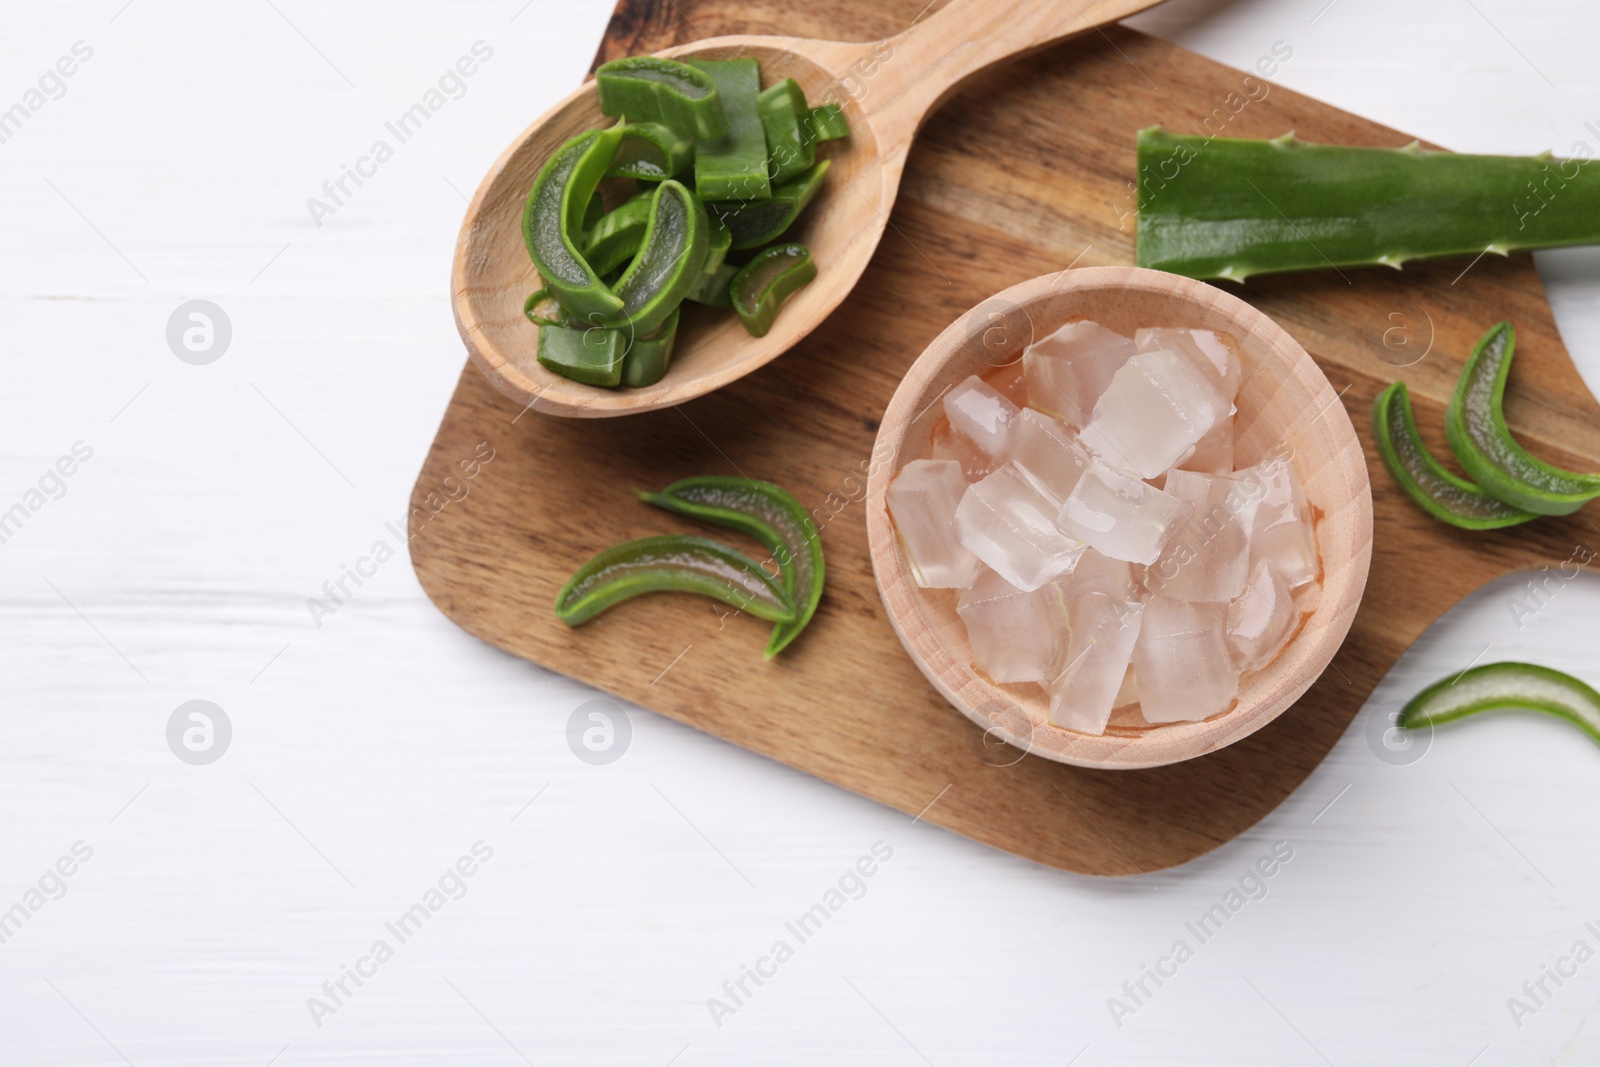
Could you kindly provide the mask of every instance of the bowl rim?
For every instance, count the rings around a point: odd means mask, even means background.
[[[1126,770],[1167,765],[1218,750],[1262,728],[1288,708],[1318,679],[1341,647],[1364,591],[1371,555],[1372,505],[1366,459],[1355,428],[1329,381],[1304,348],[1266,314],[1236,296],[1197,280],[1143,268],[1103,265],[1069,269],[1012,285],[959,316],[927,346],[904,375],[885,411],[873,449],[866,500],[869,554],[888,619],[913,662],[945,699],[980,728],[1027,753],[1078,766]],[[1328,460],[1316,469],[1335,468],[1332,486],[1349,494],[1337,504],[1337,522],[1325,494],[1314,496],[1306,471],[1289,456],[1319,516],[1316,533],[1323,573],[1320,595],[1297,633],[1272,663],[1248,680],[1254,702],[1245,706],[1242,695],[1229,710],[1202,721],[1166,724],[1129,734],[1088,735],[1031,720],[1006,687],[992,682],[947,649],[926,615],[936,609],[914,581],[886,507],[886,491],[905,460],[901,459],[918,416],[938,400],[927,396],[950,362],[965,357],[978,367],[972,352],[976,316],[998,305],[1022,311],[1032,324],[1032,309],[1050,300],[1089,301],[1113,292],[1181,301],[1227,318],[1242,348],[1283,362],[1285,372],[1310,388],[1321,410],[1305,426],[1326,415],[1333,439]],[[1033,330],[1036,337],[1092,312],[1072,311]]]

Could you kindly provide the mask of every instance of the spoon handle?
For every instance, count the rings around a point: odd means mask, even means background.
[[[925,116],[954,91],[963,79],[997,62],[1043,48],[1064,38],[1126,18],[1162,1],[1158,0],[953,0],[897,35],[867,47],[868,61],[858,63],[854,71],[861,106],[872,115],[873,125],[889,143],[908,143]]]

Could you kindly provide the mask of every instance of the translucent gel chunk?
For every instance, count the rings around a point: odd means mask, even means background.
[[[1309,507],[1304,492],[1290,463],[1285,459],[1278,458],[1265,461],[1237,474],[1242,479],[1249,479],[1261,486],[1261,502],[1258,508],[1252,538],[1253,559],[1270,561],[1293,589],[1315,579],[1320,571]]]
[[[940,419],[933,432],[930,458],[935,459],[953,460],[960,465],[967,482],[976,481],[992,471],[998,464],[967,438],[955,432],[947,419]]]
[[[1225,636],[1225,604],[1194,604],[1157,596],[1147,600],[1133,658],[1143,719],[1152,724],[1185,721],[1199,721],[1226,710],[1236,696],[1238,677]]]
[[[1154,563],[1190,509],[1190,505],[1141,481],[1124,475],[1098,459],[1092,462],[1058,512],[1059,527],[1109,558],[1144,564]]]
[[[955,511],[955,531],[963,547],[1019,589],[1029,592],[1070,571],[1083,551],[1083,543],[1063,533],[1055,524],[1055,505],[1032,485],[1013,464],[1007,463],[967,489]]]
[[[1135,355],[1123,365],[1095,406],[1092,417],[1081,435],[1082,443],[1107,463],[1143,478],[1155,478],[1179,462],[1218,423],[1232,413],[1232,407],[1188,360],[1171,352],[1157,351]]]
[[[1122,365],[1135,353],[1133,341],[1093,322],[1081,321],[1068,324],[1030,345],[1024,353],[1023,362],[1030,406],[1062,419],[1079,429],[1087,422],[1096,403]]]
[[[967,486],[959,463],[948,460],[915,460],[905,465],[890,484],[886,494],[886,501],[897,532],[910,560],[915,580],[923,588],[964,588],[971,584],[977,569],[977,559],[956,539],[953,518]]]
[[[1021,412],[1012,426],[1010,436],[1010,457],[1024,475],[1042,492],[1058,504],[1066,499],[1089,464],[1091,457],[1068,428],[1057,419],[1030,408]]]
[[[945,393],[943,406],[952,429],[972,442],[986,455],[997,462],[1005,459],[1007,435],[1019,409],[997,390],[976,376],[970,376]]]
[[[1080,557],[1072,572],[1061,581],[1069,596],[1092,592],[1104,593],[1125,600],[1140,599],[1144,591],[1134,572],[1134,566],[1127,562],[1109,557],[1092,548],[1087,548]]]
[[[1237,666],[1242,670],[1257,670],[1269,664],[1287,643],[1298,620],[1298,614],[1289,585],[1268,562],[1263,560],[1254,565],[1244,592],[1229,604],[1226,620],[1227,635]]]
[[[1181,526],[1167,544],[1158,561],[1146,570],[1145,585],[1161,596],[1191,602],[1227,602],[1243,593],[1250,574],[1251,537],[1260,501],[1255,484],[1227,475],[1214,475],[1174,469],[1167,475],[1163,492],[1193,506]]]
[[[1103,734],[1123,683],[1139,633],[1144,605],[1137,600],[1129,601],[1100,592],[1087,592],[1073,597],[1070,602],[1071,628],[1063,671],[1049,683],[1051,722],[1058,726],[1091,734]]]
[[[981,566],[973,586],[959,594],[957,611],[967,630],[974,665],[996,683],[1042,682],[1058,673],[1062,661],[1068,629],[1067,601],[1060,587],[1052,583],[1030,592],[1021,591],[989,568]]]
[[[1229,405],[1235,400],[1242,370],[1233,339],[1230,335],[1200,329],[1154,328],[1135,331],[1134,340],[1137,353],[1159,350],[1171,351],[1183,356],[1205,375]]]
[[[1205,473],[1226,474],[1233,472],[1234,455],[1235,417],[1230,415],[1222,420],[1197,443],[1189,456],[1179,462],[1178,469]]]

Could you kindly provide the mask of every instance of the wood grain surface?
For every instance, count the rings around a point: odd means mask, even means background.
[[[1131,772],[1084,770],[994,747],[926,683],[899,646],[875,593],[861,505],[877,422],[902,373],[945,324],[1007,285],[1071,265],[1131,264],[1134,259],[1134,131],[1154,123],[1239,136],[1275,136],[1293,128],[1304,139],[1395,146],[1410,138],[1154,39],[1120,28],[1067,42],[971,80],[925,123],[911,152],[888,234],[851,297],[810,338],[751,376],[684,406],[602,423],[525,414],[467,365],[412,496],[412,560],[425,590],[450,618],[485,641],[928,821],[1043,864],[1097,875],[1123,875],[1181,864],[1240,834],[1286,797],[1324,757],[1385,671],[1430,623],[1472,589],[1512,570],[1558,564],[1599,537],[1585,512],[1499,533],[1467,534],[1428,520],[1397,491],[1373,453],[1368,413],[1377,391],[1398,376],[1408,381],[1425,438],[1443,453],[1443,406],[1472,341],[1499,318],[1513,319],[1521,342],[1506,411],[1512,428],[1533,451],[1561,464],[1600,468],[1600,413],[1562,347],[1530,257],[1264,278],[1232,289],[1279,321],[1323,367],[1363,438],[1373,487],[1375,544],[1368,591],[1345,645],[1303,699],[1268,727],[1223,751],[1169,767]],[[765,625],[722,615],[699,598],[663,596],[631,604],[572,632],[549,609],[562,580],[591,553],[619,539],[694,528],[635,502],[631,491],[699,473],[738,473],[782,482],[818,513],[828,557],[829,585],[812,629],[775,663],[761,660]],[[876,39],[905,28],[921,2],[783,4],[773,0],[623,3],[601,47],[601,60],[736,31]],[[459,463],[485,440],[496,450],[495,477],[479,480],[450,523],[428,523]]]

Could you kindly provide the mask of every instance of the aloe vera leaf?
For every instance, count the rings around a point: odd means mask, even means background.
[[[1502,411],[1503,395],[1515,347],[1515,334],[1510,322],[1500,322],[1482,336],[1468,359],[1446,413],[1446,436],[1464,470],[1491,495],[1523,510],[1546,515],[1569,515],[1600,494],[1600,475],[1569,471],[1543,462],[1523,449],[1511,435]]]
[[[1399,266],[1413,259],[1600,243],[1600,170],[1583,159],[1465,155],[1425,149],[1414,143],[1402,148],[1368,148],[1303,143],[1290,134],[1270,141],[1178,135],[1156,126],[1138,133],[1138,264],[1196,278],[1242,280],[1254,274],[1369,265]]]

